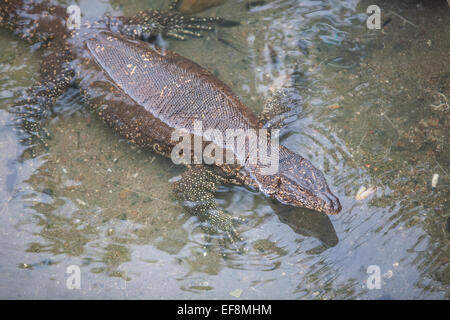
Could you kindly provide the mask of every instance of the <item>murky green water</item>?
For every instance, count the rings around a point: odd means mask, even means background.
[[[23,90],[37,79],[40,52],[4,31],[0,31],[0,129],[2,138],[0,142],[0,298],[121,298],[254,299],[398,299],[449,299],[449,211],[450,163],[448,146],[450,62],[449,9],[447,2],[385,1],[266,1],[266,5],[246,8],[248,1],[228,0],[225,4],[201,13],[243,21],[241,26],[187,41],[165,40],[167,47],[199,63],[230,85],[255,112],[262,110],[269,86],[288,72],[294,72],[294,98],[299,117],[284,129],[282,143],[310,160],[324,172],[333,191],[340,199],[344,209],[339,215],[330,217],[303,209],[282,207],[241,187],[222,187],[217,197],[218,204],[232,214],[247,219],[248,224],[238,228],[246,242],[244,252],[225,247],[204,233],[196,218],[185,214],[172,198],[169,180],[185,170],[172,165],[171,161],[137,149],[115,135],[83,107],[74,89],[58,101],[49,129],[53,136],[49,150],[31,159],[13,128],[13,115],[7,110]],[[106,12],[132,14],[141,9],[166,7],[165,1],[88,1],[78,2],[86,16],[101,15]],[[382,9],[383,30],[368,30],[365,23],[367,6],[377,3]],[[66,269],[71,265],[81,266],[81,290],[68,290]],[[379,266],[381,273],[381,289],[367,289],[369,265]],[[376,192],[361,201],[354,198],[361,186],[377,188]],[[440,175],[435,189],[430,186],[433,174]]]

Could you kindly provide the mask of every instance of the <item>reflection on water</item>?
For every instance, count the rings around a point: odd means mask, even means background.
[[[291,227],[293,231],[301,235],[313,237],[319,239],[325,247],[333,247],[337,245],[338,239],[332,223],[327,215],[310,210],[284,205],[278,202],[270,201],[270,204],[274,211],[281,221]]]
[[[256,112],[262,110],[268,87],[288,73],[293,73],[294,86],[290,93],[299,117],[284,128],[282,143],[310,160],[324,172],[333,191],[341,200],[344,209],[338,216],[328,216],[304,209],[289,207],[269,200],[242,187],[225,186],[219,190],[217,201],[226,211],[249,221],[238,229],[244,238],[238,250],[214,235],[205,234],[196,218],[185,214],[172,197],[169,180],[181,173],[183,169],[156,155],[138,150],[117,137],[83,107],[75,90],[71,90],[55,105],[55,116],[48,126],[52,136],[49,151],[42,150],[37,158],[31,159],[13,128],[13,116],[7,111],[16,96],[35,80],[39,62],[39,51],[1,31],[0,81],[1,179],[0,242],[2,247],[0,297],[188,298],[234,298],[229,293],[242,289],[241,298],[303,298],[307,299],[358,298],[449,298],[448,197],[450,165],[448,155],[449,96],[448,7],[445,1],[425,5],[411,1],[395,4],[385,1],[378,4],[383,10],[383,30],[369,30],[365,27],[366,9],[370,1],[267,1],[249,6],[243,1],[228,0],[222,5],[202,13],[243,21],[241,26],[189,41],[164,41],[169,48],[201,64],[227,83]],[[165,8],[165,1],[80,1],[81,8],[93,16],[107,12],[132,14],[143,8]],[[66,268],[74,263],[82,269],[82,290],[66,290]],[[379,265],[382,275],[382,290],[369,290],[365,285],[368,265]],[[356,200],[355,195],[362,186],[376,186],[378,191],[363,200]],[[436,188],[431,187],[431,176],[440,175]]]

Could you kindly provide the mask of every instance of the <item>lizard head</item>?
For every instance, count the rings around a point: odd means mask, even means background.
[[[253,179],[256,181],[260,191],[284,204],[300,207],[304,207],[328,214],[338,214],[342,208],[338,198],[331,192],[323,173],[312,165],[308,160],[284,148],[280,153],[278,173],[271,175],[253,175]]]

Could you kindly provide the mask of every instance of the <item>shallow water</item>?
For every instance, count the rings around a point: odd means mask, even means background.
[[[164,45],[202,65],[228,84],[255,113],[262,111],[269,86],[289,73],[293,73],[292,103],[299,116],[283,130],[282,143],[310,160],[324,172],[333,191],[340,199],[344,210],[337,216],[328,216],[307,210],[282,206],[242,187],[222,187],[217,195],[218,204],[231,214],[249,221],[238,229],[245,240],[243,251],[224,245],[214,236],[205,234],[197,219],[186,214],[173,200],[169,181],[185,170],[150,152],[141,151],[117,136],[84,108],[75,88],[60,99],[48,127],[52,135],[49,150],[32,159],[13,127],[14,117],[8,110],[16,97],[38,77],[40,50],[21,41],[4,31],[0,31],[0,127],[1,133],[0,174],[0,298],[100,298],[273,299],[446,299],[450,298],[449,247],[449,211],[450,161],[448,157],[450,45],[447,2],[377,1],[382,10],[383,30],[369,30],[366,26],[366,9],[374,1],[266,1],[265,5],[246,8],[247,1],[228,0],[224,5],[204,11],[202,15],[214,15],[241,21],[243,25],[187,41],[164,39]],[[164,1],[85,1],[79,1],[82,12],[93,17],[107,12],[133,14],[141,8],[165,8]],[[77,264],[81,269],[81,290],[68,290],[66,268]],[[366,284],[369,265],[379,266],[381,273],[381,289],[369,289]],[[361,186],[377,186],[376,192],[361,201],[354,198]],[[430,187],[433,174],[439,174],[437,187]]]

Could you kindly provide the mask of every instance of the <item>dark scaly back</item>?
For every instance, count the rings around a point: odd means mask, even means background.
[[[210,128],[217,129],[224,133],[226,129],[240,128],[245,129],[258,127],[258,119],[238,98],[227,85],[215,77],[208,71],[191,61],[175,53],[155,47],[143,42],[131,40],[108,31],[102,31],[95,38],[87,39],[87,46],[95,61],[104,71],[111,80],[139,105],[143,107],[155,117],[172,129],[184,129],[192,133],[194,121],[202,121],[203,130]]]
[[[127,102],[114,104],[114,99],[108,98],[108,108],[102,109],[102,116],[114,128],[131,141],[135,141],[142,146],[153,145],[154,150],[172,148],[170,133],[175,129],[183,129],[193,134],[193,124],[196,119],[202,121],[203,132],[207,129],[218,129],[225,137],[227,129],[257,129],[259,125],[256,117],[236,96],[228,86],[197,64],[172,52],[153,47],[145,43],[128,39],[108,31],[102,31],[93,38],[86,39],[86,43],[90,57],[101,71],[92,73],[93,78],[106,76],[106,80],[90,79],[85,72],[85,87],[91,88],[100,82],[113,83],[116,89],[111,88],[116,96],[123,96]],[[278,172],[272,175],[263,175],[259,164],[251,165],[245,160],[236,167],[224,165],[219,166],[227,176],[257,188],[267,195],[287,204],[306,207],[328,213],[338,213],[341,209],[339,200],[331,193],[322,172],[314,167],[309,161],[285,148],[280,145],[280,164]],[[169,155],[171,150],[164,150],[163,155]]]

